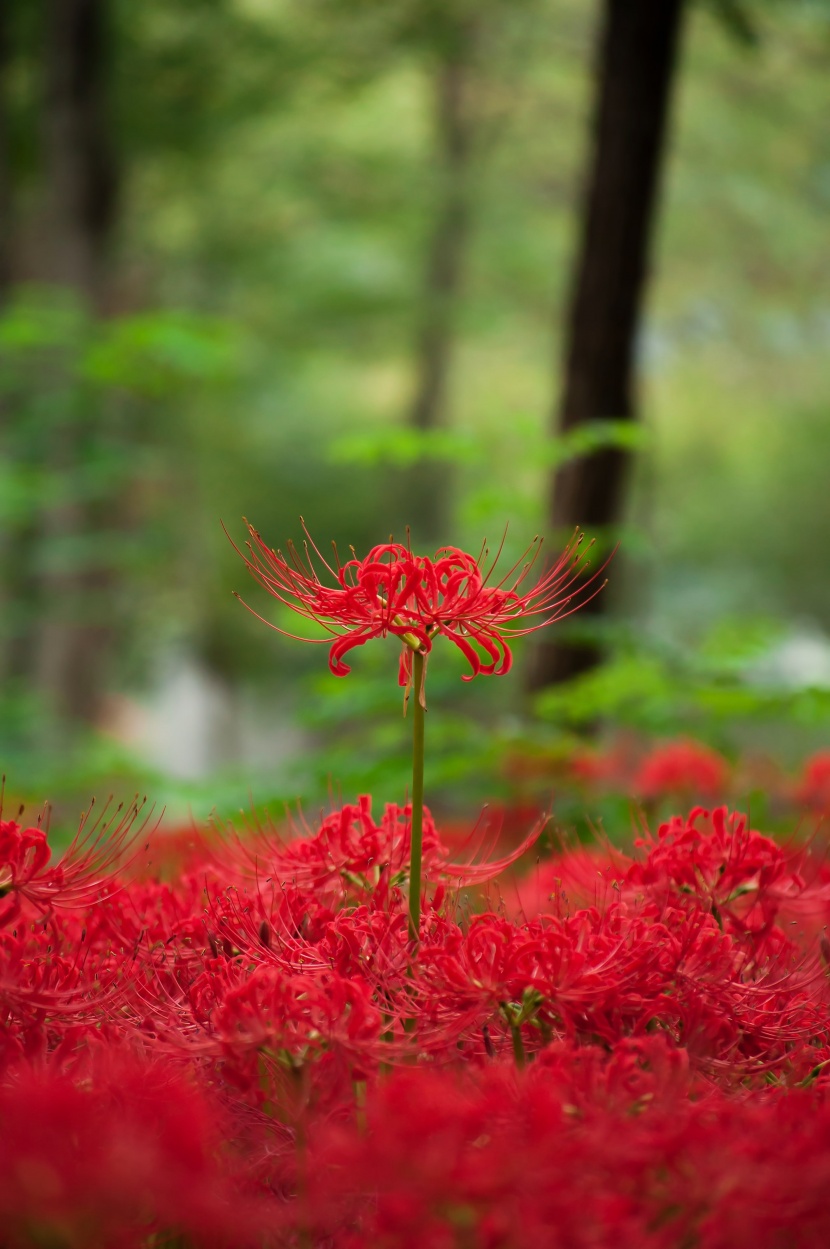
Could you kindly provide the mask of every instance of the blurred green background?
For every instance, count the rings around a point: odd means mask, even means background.
[[[88,42],[75,119],[66,105],[68,33],[54,30],[54,4],[12,0],[0,37],[3,254],[0,258],[0,761],[13,801],[53,800],[69,825],[90,793],[144,791],[174,820],[301,798],[309,809],[369,787],[379,801],[404,797],[409,755],[392,640],[357,654],[349,679],[329,675],[325,652],[267,631],[230,594],[237,589],[259,613],[273,613],[220,529],[242,541],[244,514],[274,547],[301,536],[301,514],[319,546],[363,551],[420,518],[404,506],[418,471],[441,504],[442,541],[474,550],[506,533],[506,560],[546,531],[550,473],[572,446],[554,436],[572,272],[583,218],[600,6],[572,0],[452,0],[153,0],[86,4],[102,18],[102,39]],[[526,694],[527,641],[510,676],[462,685],[460,657],[437,650],[430,667],[428,795],[448,809],[465,809],[510,791],[500,760],[622,727],[656,737],[693,732],[725,752],[765,750],[789,767],[825,741],[830,720],[830,126],[830,5],[815,0],[687,5],[637,357],[641,420],[610,581],[605,664],[566,686]],[[450,14],[475,34],[465,66],[464,206],[450,314],[429,288],[430,248],[454,172],[442,128],[440,77]],[[437,428],[419,433],[415,416],[424,325],[439,325],[447,382]],[[96,193],[70,221],[69,204],[85,169]]]

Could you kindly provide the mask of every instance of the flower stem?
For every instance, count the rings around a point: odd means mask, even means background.
[[[423,796],[424,792],[424,743],[425,709],[423,705],[423,688],[425,656],[417,649],[412,655],[412,686],[415,696],[413,700],[413,771],[411,805],[411,835],[409,899],[410,931],[415,941],[419,938],[422,873]]]
[[[521,1030],[521,1026],[517,1024],[510,1024],[510,1028],[512,1039],[514,1059],[517,1068],[522,1069],[526,1066],[526,1055]]]

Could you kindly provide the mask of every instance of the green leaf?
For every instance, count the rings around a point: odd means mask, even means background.
[[[350,433],[334,439],[328,456],[333,464],[358,464],[373,466],[387,464],[400,468],[407,468],[427,460],[438,462],[461,464],[474,464],[487,460],[487,449],[468,431],[438,430],[422,431],[399,426],[387,428]]]
[[[224,322],[187,313],[154,312],[102,324],[97,338],[90,346],[83,359],[82,373],[85,378],[99,386],[121,388],[140,394],[163,395],[194,382],[221,381],[231,377],[238,364],[238,348],[231,330]]]

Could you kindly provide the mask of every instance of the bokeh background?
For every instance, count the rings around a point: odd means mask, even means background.
[[[275,606],[250,579],[220,526],[241,542],[246,515],[274,547],[301,538],[300,515],[319,545],[363,551],[409,524],[419,546],[504,544],[508,562],[538,533],[557,551],[564,522],[584,524],[603,550],[619,541],[601,611],[561,628],[583,659],[554,672],[528,638],[510,676],[462,685],[460,656],[436,651],[430,670],[428,793],[434,804],[459,813],[490,799],[531,800],[556,789],[559,765],[586,741],[613,753],[691,733],[740,770],[739,797],[758,803],[772,770],[790,771],[828,740],[830,721],[830,90],[830,5],[822,0],[602,0],[44,0],[6,0],[0,19],[0,756],[9,802],[51,800],[68,826],[91,794],[146,792],[173,820],[301,800],[307,809],[370,788],[378,801],[403,798],[409,765],[393,641],[364,648],[347,680],[329,675],[324,648],[286,640],[245,613],[232,590],[279,624]],[[602,504],[566,515],[562,469],[582,481],[599,467]],[[623,326],[615,348],[590,331],[604,320]],[[574,404],[574,342],[589,395]],[[617,91],[609,122],[597,123],[607,91]],[[578,305],[584,273],[600,274]],[[620,399],[602,387],[618,370]]]

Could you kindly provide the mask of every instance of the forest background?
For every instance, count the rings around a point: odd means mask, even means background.
[[[68,827],[90,794],[146,792],[175,819],[301,799],[313,808],[333,793],[401,800],[409,771],[393,641],[356,655],[352,677],[333,679],[322,650],[279,637],[244,612],[231,590],[280,623],[221,530],[241,542],[245,514],[274,547],[301,538],[301,514],[319,546],[361,553],[410,522],[417,545],[499,546],[516,559],[537,532],[558,548],[549,502],[557,468],[623,459],[628,470],[612,517],[575,516],[605,549],[619,540],[601,613],[567,625],[575,641],[600,647],[568,683],[540,679],[530,638],[509,677],[462,686],[460,660],[442,652],[431,665],[429,795],[452,810],[510,793],[509,758],[566,751],[580,734],[696,735],[724,752],[770,752],[786,766],[826,742],[830,716],[830,491],[830,243],[830,5],[820,0],[632,3],[631,9],[675,11],[678,47],[666,67],[668,120],[629,363],[636,380],[631,411],[601,410],[563,436],[561,422],[575,312],[572,294],[584,253],[604,47],[614,6],[563,0],[245,0],[11,0],[2,8],[0,142],[0,762],[15,801],[53,799]]]

